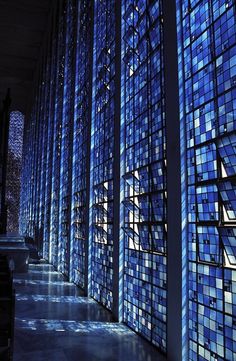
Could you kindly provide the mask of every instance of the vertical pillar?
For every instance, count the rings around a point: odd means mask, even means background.
[[[121,0],[116,0],[115,5],[115,17],[116,21],[115,28],[115,43],[116,41],[115,50],[115,85],[116,89],[115,96],[115,108],[114,131],[114,200],[114,220],[113,231],[114,229],[113,238],[114,245],[113,252],[113,269],[114,273],[113,278],[113,315],[116,320],[121,320],[120,309],[120,297],[122,297],[120,293],[120,280],[122,276],[120,268],[120,124],[121,102]]]
[[[90,286],[89,271],[91,267],[91,243],[89,242],[90,236],[90,212],[89,214],[90,208],[90,167],[91,145],[91,141],[92,109],[93,87],[93,51],[91,51],[90,57],[88,60],[90,64],[91,74],[90,83],[89,102],[89,106],[90,120],[88,124],[87,141],[87,149],[86,170],[87,174],[86,175],[86,213],[85,211],[86,219],[86,231],[85,239],[86,237],[85,258],[85,292],[87,296],[90,295]],[[92,27],[91,32],[91,49],[93,50],[94,26],[94,1],[92,0],[91,3],[91,27]]]
[[[70,236],[71,232],[70,230],[71,226],[72,196],[73,198],[72,191],[72,177],[73,155],[73,139],[74,133],[73,135],[74,123],[74,107],[72,112],[70,111],[71,118],[69,122],[70,126],[69,137],[69,156],[68,160],[69,162],[68,169],[69,173],[68,186],[68,213],[67,222],[68,226],[67,239],[68,242],[67,247],[68,251],[67,255],[66,260],[68,267],[68,278],[70,273],[70,256],[71,240]],[[72,67],[71,76],[72,77],[71,81],[72,85],[70,87],[71,93],[73,88],[72,101],[71,98],[67,101],[70,102],[70,106],[74,105],[75,90],[75,78],[74,78],[76,63],[76,39],[73,48],[73,59],[71,67]],[[76,20],[75,19],[75,24],[72,23],[73,30],[75,38],[77,36],[76,32],[77,26],[75,26],[78,20],[78,8],[79,4],[76,0],[74,3],[76,15],[70,14],[72,18],[74,15]]]
[[[54,116],[55,102],[54,103],[55,97],[54,75],[55,67],[55,42],[54,40],[56,36],[57,6],[55,0],[54,1],[50,17],[50,35],[47,46],[47,51],[50,57],[49,62],[49,77],[50,75],[49,84],[50,89],[49,91],[48,120],[47,146],[47,152],[46,175],[46,182],[45,201],[44,224],[44,231],[43,238],[44,246],[43,255],[45,259],[51,260],[50,234],[50,224],[51,210],[52,170],[53,147],[54,141],[53,122],[52,120]]]
[[[176,17],[176,0],[171,0],[167,1],[163,0],[163,7],[164,54],[165,82],[165,101],[166,121],[167,143],[167,221],[168,228],[167,233],[167,282],[168,286],[167,305],[167,357],[169,361],[182,361],[182,264],[182,241],[181,218],[181,173],[180,150],[180,131],[179,108],[178,71],[177,40]]]
[[[91,273],[92,261],[92,240],[93,242],[92,226],[93,220],[92,220],[93,186],[93,171],[94,161],[93,157],[94,147],[94,109],[95,95],[95,91],[94,82],[95,84],[96,71],[94,63],[94,45],[95,47],[94,34],[96,33],[95,12],[95,0],[91,0],[92,2],[92,28],[93,26],[91,37],[92,45],[91,58],[92,56],[91,67],[91,90],[90,94],[91,108],[91,115],[88,133],[89,135],[89,139],[87,151],[88,151],[87,164],[87,200],[87,207],[86,213],[88,221],[88,226],[86,227],[87,237],[86,258],[86,262],[85,266],[86,270],[86,277],[85,277],[87,284],[86,283],[87,296],[91,296],[92,292],[92,277]]]

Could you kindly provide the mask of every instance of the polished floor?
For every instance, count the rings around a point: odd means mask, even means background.
[[[63,275],[55,271],[51,265],[45,264],[30,264],[28,274],[16,274],[14,278],[16,297],[15,331],[14,352],[14,361],[140,361],[165,361],[163,357],[159,355],[156,349],[124,325],[113,322],[110,313],[92,299],[83,296],[83,292],[74,285],[66,281]]]

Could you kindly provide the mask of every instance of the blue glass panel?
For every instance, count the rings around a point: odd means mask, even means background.
[[[189,66],[188,72],[193,73],[195,73],[201,69],[209,63],[211,59],[211,58],[210,35],[209,30],[207,30],[201,34],[192,44],[191,55],[192,53],[192,63],[188,63],[189,53],[189,51],[187,51],[187,56],[186,63],[190,65]]]
[[[231,7],[232,6],[234,1],[232,0],[226,0],[228,1],[222,0],[213,0],[212,2],[213,14],[214,21],[215,20],[219,17],[226,12],[228,12]]]
[[[59,212],[59,228],[58,251],[58,269],[69,277],[70,246],[70,214],[71,192],[71,143],[73,126],[74,110],[74,100],[73,96],[74,82],[74,60],[75,50],[76,18],[76,1],[71,0],[66,3],[66,12],[65,10],[66,22],[65,58],[64,75],[63,104],[62,115],[62,124],[61,147],[60,170],[60,189]]]
[[[94,18],[94,43],[93,60],[94,64],[93,95],[93,112],[92,129],[93,139],[91,179],[92,179],[91,189],[92,219],[91,234],[92,244],[91,267],[92,296],[98,301],[111,310],[113,305],[113,179],[114,157],[114,126],[115,106],[114,102],[115,90],[114,78],[115,72],[115,0],[111,1],[95,1]]]
[[[214,25],[215,47],[215,51],[217,56],[218,55],[223,51],[230,47],[232,45],[236,43],[236,35],[235,30],[236,24],[235,15],[233,7],[232,7],[220,17],[217,20]]]
[[[220,236],[226,253],[226,255],[231,265],[236,265],[236,228],[230,227],[224,227],[220,228],[219,229]]]
[[[219,216],[218,211],[218,191],[216,185],[208,185],[206,186],[196,187],[196,192],[197,196],[196,197],[197,203],[198,217],[199,221],[210,220],[218,220]]]
[[[234,360],[236,356],[236,348],[233,342],[235,306],[235,214],[236,207],[235,198],[235,173],[236,167],[235,146],[236,142],[235,131],[236,95],[235,91],[236,77],[236,56],[235,5],[232,0],[193,0],[191,1],[177,1],[177,9],[179,33],[179,54],[181,94],[181,103],[183,111],[181,117],[186,139],[186,170],[188,207],[187,208],[188,226],[189,292],[189,360],[193,361],[224,360]]]
[[[220,56],[216,59],[216,64],[217,86],[217,90],[219,94],[223,92],[227,91],[236,85],[236,46],[234,46]]]
[[[226,314],[231,316],[235,316],[236,312],[236,270],[231,270],[233,269],[226,268],[224,272],[224,291],[225,303],[224,305]],[[231,318],[227,318],[227,316],[226,317],[226,327],[228,328],[230,327],[229,320],[231,320]],[[227,339],[230,335],[232,338],[232,330],[231,330],[229,335],[229,329],[227,329],[226,331],[226,335]],[[228,343],[227,349],[228,348],[227,352],[229,351],[233,352],[236,350],[232,347],[230,348]],[[224,233],[221,238],[225,238]],[[227,345],[227,340],[226,343]]]
[[[75,84],[74,121],[73,153],[72,178],[72,194],[71,217],[71,234],[70,257],[70,279],[81,287],[85,288],[85,274],[86,254],[85,249],[87,245],[88,239],[86,239],[86,227],[88,227],[88,223],[86,210],[88,201],[86,192],[88,172],[88,144],[90,140],[89,124],[91,120],[91,108],[89,101],[92,78],[91,76],[92,68],[92,59],[91,55],[92,49],[92,20],[91,15],[92,5],[92,1],[83,0],[78,8],[78,26],[77,31],[79,35],[77,42],[76,53]]]
[[[219,124],[219,132],[222,134],[232,131],[236,129],[236,120],[235,122],[236,116],[236,89],[232,88],[231,90],[222,95],[218,97],[218,102]]]
[[[227,176],[235,175],[236,171],[236,159],[235,155],[236,143],[236,135],[232,134],[231,136],[221,138],[219,141],[219,145],[218,147],[221,160],[224,166]]]
[[[194,111],[194,128],[192,128],[192,133],[195,134],[195,138],[196,144],[200,144],[206,141],[210,140],[216,136],[216,131],[215,124],[216,126],[215,111],[215,105],[213,101],[212,102],[202,105]]]
[[[163,55],[163,42],[161,1],[156,0],[149,3],[138,1],[122,1],[122,115],[123,133],[125,138],[121,145],[121,150],[124,154],[125,161],[123,178],[124,190],[124,256],[125,260],[124,271],[124,321],[133,329],[164,351],[166,351],[166,299],[167,295],[166,286],[166,176],[165,153],[166,147],[164,113],[164,99],[162,89],[164,81],[164,75],[162,59]]]
[[[53,146],[52,169],[52,179],[51,200],[50,233],[50,260],[54,266],[58,267],[58,242],[59,220],[59,205],[60,183],[60,165],[61,143],[62,132],[61,125],[62,118],[63,100],[64,69],[65,61],[64,53],[65,41],[65,14],[63,13],[59,15],[58,26],[58,32],[56,40],[56,47],[57,51],[56,56],[56,63],[55,96],[54,127],[53,131],[54,135]]]
[[[223,182],[219,183],[219,189],[222,200],[227,216],[230,220],[236,220],[236,187],[235,182],[227,181],[225,182]]]
[[[198,182],[207,180],[214,179],[217,177],[217,164],[216,147],[214,143],[210,144],[207,145],[196,149],[196,174]]]
[[[56,59],[55,52],[55,39],[53,42],[53,54],[47,65],[46,79],[51,79],[46,95],[47,111],[46,115],[47,129],[47,134],[45,134],[46,141],[45,164],[44,162],[45,174],[45,181],[44,198],[45,196],[44,205],[44,214],[43,241],[43,256],[46,260],[51,259],[50,248],[50,222],[51,200],[52,172],[53,143],[54,136],[53,131],[54,123],[54,110],[55,88],[55,63]]]
[[[199,258],[201,261],[217,263],[220,264],[222,261],[221,253],[219,236],[218,232],[217,227],[198,226],[197,229],[198,240]]]

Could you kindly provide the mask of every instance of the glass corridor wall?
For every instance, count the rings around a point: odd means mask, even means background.
[[[235,153],[236,137],[235,131],[236,127],[236,23],[235,2],[231,1],[212,0],[208,1],[185,1],[179,3],[178,23],[182,31],[179,38],[179,54],[182,74],[184,103],[182,120],[185,124],[186,154],[187,168],[188,224],[189,291],[189,360],[232,360],[236,358],[236,347],[235,343],[236,327],[235,317],[236,285],[236,185],[235,181],[236,157]]]
[[[61,126],[63,130],[61,134],[61,146],[60,150],[61,154],[60,163],[60,175],[59,208],[59,223],[58,246],[58,269],[66,275],[69,276],[70,244],[70,229],[71,179],[72,157],[71,150],[73,130],[74,108],[74,78],[75,60],[76,28],[76,15],[77,5],[75,0],[66,1],[65,11],[65,45],[64,62],[63,85],[63,98],[62,121]]]
[[[52,191],[53,159],[53,149],[55,140],[54,127],[54,119],[55,101],[54,101],[56,94],[56,74],[55,70],[56,64],[56,40],[52,35],[49,41],[49,54],[47,60],[47,79],[50,79],[48,93],[47,106],[48,131],[46,135],[47,139],[46,158],[45,168],[46,168],[45,190],[44,211],[43,244],[43,257],[52,261],[51,254],[50,229],[50,220],[52,199],[51,195]]]
[[[166,300],[167,276],[166,265],[167,261],[166,250],[166,157],[164,84],[163,55],[162,1],[155,1],[150,3],[142,1],[123,1],[122,11],[122,128],[124,135],[122,142],[124,149],[124,172],[123,176],[124,198],[123,204],[124,210],[124,319],[130,327],[137,331],[164,351],[166,350]]]
[[[88,174],[89,164],[91,116],[91,100],[92,68],[92,31],[93,27],[92,18],[93,6],[92,1],[84,0],[79,3],[78,10],[78,14],[77,31],[79,35],[77,39],[76,52],[75,85],[74,103],[73,154],[72,177],[71,223],[70,274],[70,279],[79,286],[85,289],[86,285],[86,248],[88,245],[87,233],[88,225],[88,208],[89,196],[88,184],[89,179]]]
[[[55,90],[54,111],[52,112],[53,122],[53,131],[54,137],[53,141],[52,162],[51,198],[50,221],[50,237],[49,260],[53,265],[58,266],[58,244],[59,222],[59,211],[60,189],[60,166],[61,148],[62,126],[63,95],[64,78],[65,56],[65,33],[66,29],[65,3],[61,2],[58,11],[58,22],[56,28],[55,37],[53,40],[53,49],[56,65],[54,70],[55,74],[54,83]]]
[[[21,208],[21,232],[34,238],[44,256],[87,293],[113,312],[115,302],[120,303],[119,318],[135,331],[154,344],[168,358],[169,339],[168,300],[169,278],[168,225],[168,172],[174,160],[167,158],[168,132],[171,124],[167,128],[167,109],[172,105],[167,103],[165,72],[165,14],[163,0],[92,1],[72,0],[58,2],[52,13],[52,31],[42,60],[35,99],[30,118],[26,120],[24,139]],[[232,0],[176,0],[177,17],[178,55],[172,60],[179,63],[179,123],[181,146],[183,183],[179,193],[186,197],[187,229],[187,246],[184,231],[179,245],[187,262],[188,302],[182,316],[183,327],[187,332],[187,355],[184,361],[223,360],[233,361],[236,357],[235,337],[236,333],[236,194],[235,190],[236,150],[235,120],[236,113],[236,5]],[[120,209],[118,236],[116,226],[116,206]],[[117,110],[117,100],[120,96],[120,119]],[[114,202],[118,191],[121,199],[118,205]],[[114,145],[120,136],[120,150]],[[117,120],[121,129],[117,135]],[[121,184],[117,188],[117,176]],[[122,282],[116,284],[118,276]]]
[[[113,248],[114,228],[113,224],[114,176],[114,136],[115,100],[114,102],[115,91],[121,91],[115,88],[115,82],[114,82],[115,70],[115,0],[111,0],[103,1],[95,0],[94,5],[94,31],[93,74],[93,98],[92,121],[91,168],[91,224],[90,228],[91,246],[91,293],[94,298],[111,310],[113,303]]]

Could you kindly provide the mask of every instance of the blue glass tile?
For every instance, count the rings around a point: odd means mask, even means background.
[[[231,136],[221,138],[219,141],[219,145],[218,147],[221,160],[224,166],[225,171],[228,177],[229,176],[234,175],[236,172],[236,159],[235,155],[236,143],[236,137],[233,133]]]
[[[214,143],[196,149],[196,173],[197,181],[201,182],[206,180],[215,179],[217,176],[217,164],[216,147]]]
[[[236,228],[232,227],[220,227],[219,230],[220,237],[222,241],[226,254],[227,258],[231,265],[236,265]]]
[[[114,80],[115,70],[115,10],[114,1],[108,1],[102,2],[96,1],[94,9],[94,22],[93,75],[93,91],[92,134],[94,134],[91,157],[92,159],[92,185],[92,227],[90,228],[92,243],[92,266],[91,270],[92,288],[92,296],[110,310],[112,309],[113,301],[113,192],[114,146],[114,116],[115,108],[114,104],[115,88]]]
[[[235,179],[236,160],[235,153],[235,114],[236,110],[235,75],[236,68],[235,48],[236,38],[235,23],[236,15],[234,2],[230,0],[195,0],[189,1],[177,1],[178,38],[179,48],[179,76],[181,87],[180,106],[182,106],[182,126],[185,127],[187,198],[187,224],[189,269],[188,276],[189,298],[189,352],[188,359],[193,361],[224,360],[232,360],[236,359],[235,346],[232,341],[235,327],[232,315],[235,313]]]
[[[236,218],[236,189],[235,182],[227,181],[223,182],[220,182],[219,185],[220,197],[221,195],[223,205],[227,214],[227,216],[229,219],[230,220],[235,220]]]
[[[81,287],[85,289],[86,257],[86,249],[88,241],[86,238],[86,229],[88,226],[86,207],[88,201],[86,195],[88,168],[87,170],[88,148],[87,143],[90,142],[89,125],[91,117],[90,110],[89,97],[91,86],[92,57],[91,59],[92,46],[91,42],[92,36],[92,20],[91,15],[92,5],[92,1],[84,1],[80,1],[80,6],[78,10],[78,25],[79,37],[77,42],[75,58],[76,58],[75,73],[75,89],[74,112],[74,126],[72,170],[72,193],[71,216],[71,233],[70,256],[70,279]]]
[[[124,149],[125,169],[123,177],[124,187],[124,246],[125,269],[124,274],[124,319],[130,327],[164,351],[166,350],[166,277],[166,203],[166,167],[165,163],[166,155],[166,147],[164,115],[164,99],[162,89],[164,83],[162,57],[162,48],[161,1],[154,1],[147,4],[141,1],[128,1],[122,1],[122,70],[123,116],[125,140],[120,149]],[[152,292],[155,284],[155,293]],[[131,309],[135,314],[131,315]]]
[[[222,257],[221,253],[219,236],[218,232],[217,227],[198,226],[197,229],[198,240],[199,258],[201,261],[210,262],[214,263],[219,264],[222,262]]]
[[[61,123],[62,131],[61,141],[60,176],[59,225],[58,252],[58,269],[69,277],[70,265],[70,226],[71,180],[71,141],[73,125],[74,111],[74,99],[72,95],[74,88],[74,64],[75,44],[76,22],[76,4],[71,0],[67,2],[65,14],[66,18],[65,53],[64,57],[65,59],[63,78],[64,76],[62,119],[62,125]]]
[[[218,191],[216,185],[206,185],[208,186],[197,187],[196,189],[197,207],[198,213],[198,217],[199,221],[210,220],[218,220],[219,215],[218,210]]]

